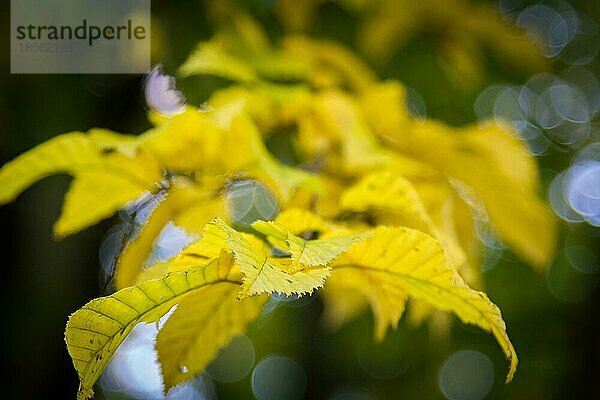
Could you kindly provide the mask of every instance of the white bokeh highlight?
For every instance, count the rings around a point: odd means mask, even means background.
[[[163,72],[161,65],[156,65],[146,76],[144,87],[145,100],[149,107],[160,114],[170,117],[181,113],[185,110],[186,104],[185,97],[182,92],[176,89],[176,82],[175,78]]]

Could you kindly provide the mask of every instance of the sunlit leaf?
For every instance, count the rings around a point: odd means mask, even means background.
[[[168,222],[172,220],[177,221],[187,209],[198,207],[207,202],[206,197],[200,192],[192,188],[172,187],[167,193],[166,198],[153,210],[148,219],[142,227],[137,235],[125,248],[122,254],[119,255],[116,266],[115,277],[115,284],[117,289],[133,285],[137,280],[140,273],[142,273],[145,263],[149,256],[157,237]],[[216,215],[204,214],[203,216],[208,220],[214,218]],[[209,212],[213,209],[209,208],[205,211]],[[200,230],[201,225],[198,225],[198,233]],[[212,204],[209,199],[208,204]]]
[[[135,325],[141,322],[149,323],[157,321],[172,307],[200,289],[213,285],[235,286],[240,284],[229,280],[219,269],[216,261],[205,266],[198,267],[185,271],[168,274],[160,279],[143,282],[136,286],[123,289],[110,296],[96,299],[88,303],[70,317],[66,327],[65,338],[68,350],[80,379],[78,399],[83,400],[93,396],[93,386],[118,347]]]
[[[316,232],[323,232],[329,229],[326,222],[319,216],[309,211],[299,208],[290,208],[283,211],[277,215],[275,222],[281,225],[295,235],[299,236],[305,233]]]
[[[0,172],[0,202],[7,202],[12,200],[23,190],[38,180],[53,174],[66,173],[73,175],[75,179],[66,197],[62,215],[55,225],[55,234],[60,237],[76,232],[110,216],[128,202],[136,198],[146,191],[156,190],[162,177],[162,171],[154,158],[147,153],[139,152],[121,153],[116,145],[118,134],[102,130],[105,140],[99,140],[100,130],[95,130],[89,135],[78,133],[71,133],[58,136],[36,147],[3,166]],[[111,140],[105,139],[110,134]]]
[[[307,60],[312,64],[312,68],[311,72],[313,81],[319,85],[319,80],[318,75],[323,71],[329,68],[338,81],[333,83],[340,85],[346,84],[356,90],[363,90],[367,88],[369,84],[375,81],[375,75],[370,68],[345,47],[338,43],[330,41],[313,39],[301,36],[290,36],[285,38],[282,47],[285,53],[302,60]]]
[[[217,161],[221,143],[223,139],[222,134],[217,127],[208,117],[196,108],[188,108],[184,112],[166,120],[161,124],[140,136],[138,146],[154,155],[163,167],[178,171],[188,171],[201,169]]]
[[[464,131],[453,129],[435,121],[428,122],[413,125],[410,134],[389,133],[390,137],[383,137],[390,145],[403,152],[434,166],[447,175],[463,182],[474,190],[483,203],[494,227],[504,241],[528,262],[537,268],[546,268],[553,254],[556,237],[556,222],[550,209],[539,196],[536,181],[537,169],[521,141],[505,132],[489,126],[477,127],[467,127]],[[502,160],[505,151],[508,159]]]
[[[88,140],[85,134],[76,132],[60,135],[39,145],[4,165],[0,171],[0,203],[6,203],[11,201],[30,185],[43,178],[58,173],[72,173],[77,170],[101,167],[103,163],[102,155],[97,146]]]
[[[56,236],[62,237],[78,231],[114,214],[118,210],[122,208],[129,202],[139,197],[146,192],[158,190],[158,184],[162,177],[162,172],[154,160],[149,156],[133,158],[117,153],[107,156],[104,168],[95,170],[83,170],[75,173],[73,181],[69,190],[66,194],[61,215],[54,228]]]
[[[377,320],[376,338],[381,339],[385,333],[385,326],[395,327],[404,309],[404,297],[409,296],[424,300],[436,308],[454,313],[461,321],[476,325],[493,334],[510,362],[510,369],[506,381],[512,380],[517,364],[517,356],[506,332],[506,327],[499,310],[487,297],[484,293],[471,290],[449,263],[440,243],[429,235],[407,228],[380,227],[374,230],[373,236],[352,247],[349,252],[342,255],[334,262],[331,282],[346,286],[349,293],[355,290],[368,297]]]
[[[231,228],[218,219],[212,223],[227,233],[226,242],[234,255],[236,263],[244,275],[242,290],[239,297],[250,296],[263,293],[308,294],[321,287],[330,273],[329,267],[309,267],[293,271],[288,270],[292,261],[288,259],[271,257],[265,248],[255,245],[245,236]]]
[[[288,251],[291,255],[292,266],[296,267],[309,266],[313,267],[320,266],[326,266],[342,253],[346,251],[354,244],[362,240],[367,235],[361,234],[346,236],[329,237],[321,239],[306,240],[293,234],[277,222],[257,221],[251,225],[257,231],[265,235],[271,240],[274,245],[279,245],[281,250]]]
[[[61,215],[54,228],[55,235],[59,237],[65,236],[80,230],[110,216],[123,207],[130,201],[139,197],[145,192],[146,188],[137,186],[125,178],[100,172],[82,172],[77,174],[68,191],[65,198]]]
[[[287,201],[298,187],[303,186],[317,192],[321,189],[321,185],[317,176],[299,169],[282,164],[271,155],[265,147],[255,126],[250,119],[244,117],[240,117],[232,120],[232,131],[238,132],[238,136],[244,138],[247,145],[247,150],[255,157],[246,167],[242,169],[247,171],[249,175],[258,179],[269,185],[274,191],[280,195],[283,201]]]
[[[370,174],[366,176],[353,186],[347,189],[340,198],[341,209],[357,212],[374,211],[380,215],[379,223],[390,225],[404,225],[432,234],[434,229],[431,220],[414,187],[410,181],[387,170],[382,170]]]
[[[224,346],[236,335],[243,334],[248,324],[258,316],[266,300],[266,296],[255,296],[238,300],[239,286],[234,284],[221,284],[202,287],[180,301],[175,312],[169,318],[158,334],[156,346],[165,386],[165,391],[174,386],[191,378],[204,370],[208,363],[213,360],[220,348]]]

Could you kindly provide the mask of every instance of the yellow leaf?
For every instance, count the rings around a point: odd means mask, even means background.
[[[152,211],[147,221],[142,227],[135,238],[126,246],[123,252],[118,258],[115,273],[115,284],[117,289],[133,285],[138,279],[139,274],[143,272],[144,265],[153,247],[155,240],[166,224],[171,220],[176,220],[179,215],[190,207],[202,204],[207,201],[203,194],[192,187],[180,187],[174,186],[169,189],[164,200]]]
[[[375,220],[375,225],[407,226],[429,234],[440,240],[456,265],[461,266],[465,261],[466,257],[455,237],[448,234],[448,228],[442,225],[435,226],[429,213],[424,205],[416,188],[410,181],[390,170],[380,170],[372,173],[364,177],[357,183],[346,190],[340,197],[340,205],[342,209],[357,212],[371,212]],[[451,221],[451,216],[446,216],[441,222]]]
[[[470,146],[489,162],[489,167],[495,170],[509,181],[528,190],[535,192],[540,191],[539,173],[537,164],[535,159],[531,154],[525,142],[519,139],[519,133],[507,122],[499,126],[494,120],[481,121],[476,125],[467,126],[462,131],[460,140],[464,141],[466,146]]]
[[[226,242],[227,234],[215,224],[207,223],[204,227],[201,238],[190,244],[174,257],[168,260],[153,265],[143,269],[136,279],[138,283],[146,280],[158,278],[168,272],[187,270],[191,267],[203,265],[215,259],[226,260],[225,253],[231,258],[228,247]],[[238,266],[234,265],[233,270],[229,267],[232,279],[241,280]]]
[[[488,125],[467,127],[463,129],[453,129],[433,120],[413,125],[409,133],[390,133],[382,138],[395,148],[435,167],[448,176],[459,180],[471,187],[483,202],[493,225],[502,239],[517,253],[533,266],[541,269],[547,266],[553,255],[556,237],[556,221],[551,210],[543,200],[538,196],[537,169],[531,155],[526,151],[524,143],[505,132]],[[505,151],[508,160],[503,160]]]
[[[341,82],[336,82],[341,85],[346,84],[357,91],[364,90],[376,79],[374,72],[364,63],[345,47],[335,42],[324,40],[318,40],[300,36],[290,36],[285,38],[282,44],[283,52],[291,57],[303,60],[308,60],[312,65],[311,73],[317,76],[321,70],[329,68],[334,75],[338,76]]]
[[[457,178],[473,188],[484,204],[493,226],[504,241],[527,262],[541,271],[548,266],[553,256],[557,234],[557,226],[555,216],[549,207],[539,195],[539,183],[538,168],[532,155],[528,152],[525,143],[490,122],[481,126],[467,127],[457,139],[457,150],[446,157],[448,174]]]
[[[328,229],[327,224],[322,218],[315,214],[300,208],[289,208],[279,213],[274,221],[287,229],[296,236],[309,232],[318,232],[322,233]]]
[[[269,186],[279,195],[283,202],[288,201],[296,189],[303,186],[312,191],[317,192],[321,190],[321,184],[317,176],[297,168],[291,167],[283,164],[270,154],[266,148],[255,125],[250,119],[243,115],[232,120],[232,131],[236,132],[239,137],[245,138],[244,142],[247,144],[246,150],[255,157],[246,165],[240,167],[242,171],[246,171],[249,175],[258,179]]]
[[[372,170],[388,166],[394,161],[390,151],[384,148],[361,115],[357,106],[351,97],[338,91],[329,91],[316,98],[314,107],[322,122],[324,132],[328,132],[332,141],[339,141],[342,163],[341,167],[349,173],[358,175]],[[335,168],[331,168],[334,173],[339,173]]]
[[[329,279],[322,291],[321,296],[324,306],[321,322],[325,329],[330,331],[334,331],[338,329],[348,322],[354,319],[368,308],[369,304],[369,300],[365,294],[360,291],[355,289],[355,285],[351,284],[348,280],[352,280],[352,274],[348,274],[348,279],[336,272],[334,279]],[[383,315],[375,319],[375,337],[383,336],[387,328],[386,319]],[[400,317],[402,312],[402,307],[399,307],[399,311]],[[352,292],[348,292],[349,288]],[[379,332],[383,329],[383,333]]]
[[[51,139],[39,145],[4,165],[0,171],[0,204],[8,203],[13,200],[30,185],[43,178],[58,173],[72,173],[79,170],[88,170],[103,166],[103,159],[101,150],[90,141],[84,133],[74,132],[61,135]]]
[[[155,190],[162,177],[162,171],[153,157],[146,153],[133,151],[121,152],[116,144],[120,135],[104,130],[92,130],[90,134],[70,133],[55,137],[18,157],[4,166],[0,171],[0,203],[12,201],[20,192],[38,180],[50,175],[60,173],[68,173],[76,177],[66,197],[63,212],[55,227],[55,234],[60,237],[76,232],[109,216],[145,191]],[[128,143],[131,138],[123,134],[123,141]]]
[[[185,171],[198,170],[219,160],[219,152],[222,139],[222,133],[212,121],[203,113],[197,109],[188,107],[186,111],[171,118],[166,119],[163,123],[139,136],[139,148],[146,150],[155,156],[163,167],[178,171]]]
[[[225,202],[222,195],[218,194],[214,197],[208,196],[197,202],[188,205],[182,209],[180,213],[174,216],[173,221],[175,225],[180,227],[190,234],[194,234],[201,233],[204,226],[216,217],[226,219],[226,209]]]
[[[547,63],[532,41],[527,38],[519,28],[502,20],[494,9],[485,4],[473,4],[460,0],[441,1],[437,0],[425,0],[418,3],[400,0],[377,1],[371,13],[362,13],[368,17],[362,20],[359,30],[359,45],[366,55],[381,63],[386,63],[397,48],[404,46],[413,35],[424,30],[430,31],[444,28],[448,30],[448,36],[438,44],[442,63],[449,63],[443,58],[450,58],[452,53],[448,54],[448,48],[469,50],[464,56],[472,61],[481,58],[482,47],[488,49],[497,57],[516,66],[533,72],[544,68]],[[478,62],[473,67],[478,74],[482,67]],[[454,24],[457,18],[461,18],[461,25]],[[460,82],[463,86],[468,83]],[[470,79],[475,78],[469,74]]]
[[[404,86],[399,81],[387,81],[371,85],[370,89],[364,92],[360,99],[360,105],[365,119],[374,132],[378,134],[388,134],[392,132],[400,132],[409,120],[409,116],[405,104],[405,99],[406,95]]]
[[[178,74],[183,77],[204,74],[217,76],[234,81],[243,82],[251,82],[257,79],[256,73],[252,67],[243,60],[225,50],[224,45],[221,41],[213,39],[211,41],[198,44],[196,48],[190,55],[186,61],[178,68]]]
[[[395,328],[404,312],[407,294],[400,285],[393,282],[388,282],[386,278],[381,279],[376,275],[369,272],[359,272],[350,269],[338,268],[334,266],[334,270],[324,290],[324,302],[326,307],[331,307],[331,311],[326,309],[324,318],[332,318],[326,323],[335,328],[355,317],[363,311],[365,304],[370,304],[375,320],[374,334],[375,340],[379,341],[383,340],[389,327]]]
[[[69,190],[66,194],[61,215],[54,228],[55,234],[59,237],[64,237],[96,223],[110,216],[130,202],[136,199],[146,192],[158,190],[158,183],[162,178],[162,171],[151,156],[142,153],[135,159],[117,152],[106,156],[103,167],[96,170],[83,170],[74,173],[74,179]]]
[[[494,335],[511,364],[506,381],[512,380],[517,364],[517,356],[506,332],[506,328],[498,307],[491,302],[484,293],[470,289],[450,264],[440,243],[432,237],[421,232],[407,228],[380,227],[375,229],[371,237],[352,247],[349,252],[342,255],[334,262],[331,280],[334,285],[337,279],[349,289],[359,291],[368,297],[378,322],[377,338],[382,338],[385,326],[395,327],[405,305],[404,297],[409,296],[426,301],[438,309],[451,312],[464,322],[476,325]]]
[[[358,182],[343,192],[340,198],[340,205],[342,209],[357,212],[375,211],[379,217],[378,223],[390,225],[404,225],[432,234],[434,233],[433,224],[412,183],[403,177],[386,170],[370,173]]]
[[[135,157],[137,150],[138,136],[118,133],[106,129],[96,128],[92,128],[87,133],[88,138],[95,144],[105,151],[116,150],[132,158]]]
[[[124,207],[128,202],[137,198],[146,192],[146,188],[137,186],[123,176],[116,176],[102,172],[90,172],[77,173],[65,197],[61,215],[54,227],[54,232],[57,237],[63,237],[78,231],[112,215],[116,211]]]
[[[110,296],[93,300],[71,315],[68,321],[65,333],[67,348],[80,380],[78,399],[83,400],[93,396],[93,386],[118,347],[135,325],[141,322],[149,323],[157,321],[172,307],[188,296],[205,287],[213,285],[238,286],[239,282],[229,281],[219,270],[216,261],[205,266],[194,268],[186,271],[170,273],[160,279],[143,282],[136,286],[123,289]]]
[[[247,237],[231,228],[222,221],[217,219],[211,223],[227,233],[227,244],[234,255],[236,263],[244,275],[242,289],[240,293],[241,298],[263,293],[283,293],[289,295],[311,293],[316,289],[322,287],[330,272],[328,267],[305,268],[297,271],[289,271],[290,259],[270,257],[265,248],[254,245]]]
[[[219,349],[227,344],[234,336],[244,333],[248,324],[258,316],[267,298],[265,295],[251,297],[241,300],[236,299],[239,289],[238,285],[222,283],[201,288],[183,299],[158,334],[156,346],[165,386],[165,392],[175,385],[190,379],[204,370],[208,363],[213,360]]]
[[[279,245],[280,249],[291,253],[291,266],[295,269],[301,269],[307,266],[311,267],[322,266],[326,266],[341,254],[346,251],[354,244],[360,242],[367,234],[362,234],[347,236],[329,237],[322,239],[306,240],[293,234],[277,222],[257,221],[251,225],[255,230],[267,236],[271,241],[273,238],[273,245]]]

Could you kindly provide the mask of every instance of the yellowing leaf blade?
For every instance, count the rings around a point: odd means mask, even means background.
[[[66,236],[109,217],[128,203],[142,195],[147,189],[133,184],[128,179],[101,172],[83,172],[77,174],[65,197],[61,215],[54,227],[55,235],[59,237]]]
[[[202,112],[194,108],[189,108],[184,112],[168,119],[163,123],[139,136],[139,148],[147,151],[155,156],[163,167],[178,171],[185,171],[198,170],[217,161],[219,157],[219,151],[222,138],[222,134],[214,123]]]
[[[331,237],[320,239],[306,240],[294,235],[279,223],[272,221],[257,221],[252,224],[252,227],[262,234],[266,235],[270,242],[284,251],[288,251],[291,255],[291,265],[296,269],[301,269],[308,266],[309,267],[326,266],[341,254],[349,249],[353,244],[357,243],[364,238],[368,234],[363,234]]]
[[[442,246],[437,240],[421,232],[407,228],[395,228],[381,227],[374,230],[373,236],[352,247],[349,252],[339,258],[334,265],[333,282],[338,270],[350,269],[352,274],[357,274],[356,282],[360,282],[359,277],[379,280],[378,284],[373,287],[380,291],[401,290],[391,299],[398,299],[402,292],[415,298],[424,300],[438,309],[451,312],[464,322],[473,324],[493,334],[510,362],[510,366],[507,381],[512,379],[518,362],[516,354],[506,332],[506,327],[498,307],[491,302],[484,293],[471,290],[449,263]],[[376,309],[386,307],[393,310],[387,302],[372,298],[372,307]],[[390,324],[397,322],[397,313],[386,315]],[[404,302],[398,301],[398,306],[404,307]]]
[[[97,147],[87,139],[85,134],[76,132],[61,135],[51,139],[39,145],[4,165],[0,171],[0,204],[10,202],[31,184],[47,176],[58,173],[71,173],[75,170],[101,164],[101,155]]]
[[[229,284],[218,284],[204,287],[183,299],[158,334],[156,346],[165,386],[165,392],[174,386],[191,378],[204,370],[207,365],[216,355],[218,350],[225,345],[236,335],[244,333],[248,324],[258,316],[266,300],[266,296],[256,296],[240,300],[236,299],[240,286]]]
[[[289,208],[279,213],[274,221],[288,229],[292,233],[297,236],[308,232],[323,232],[327,230],[327,224],[321,217],[309,211],[299,208]]]
[[[136,286],[123,289],[109,296],[93,300],[70,316],[65,333],[65,339],[68,350],[80,379],[78,399],[83,400],[93,396],[93,386],[119,345],[138,322],[156,322],[174,305],[178,303],[184,296],[203,287],[226,281],[217,270],[216,263],[184,271],[168,274],[160,279],[143,282]]]
[[[138,276],[142,273],[144,265],[151,251],[156,239],[162,230],[169,221],[177,218],[183,210],[188,209],[193,203],[202,203],[203,197],[197,191],[192,188],[183,188],[175,186],[169,189],[164,200],[161,201],[152,212],[146,222],[142,227],[135,238],[130,242],[127,245],[117,261],[115,273],[115,284],[118,289],[133,285],[137,280]]]
[[[393,214],[396,218],[388,218],[382,222],[389,224],[391,219],[396,224],[411,227],[429,233],[433,233],[433,224],[412,183],[405,178],[386,170],[370,173],[353,186],[347,189],[340,198],[340,204],[343,209],[356,212],[381,211]]]
[[[354,235],[350,236],[334,237],[329,238],[310,240],[305,240],[298,238],[294,238],[299,240],[288,239],[291,255],[291,259],[293,264],[297,263],[304,266],[323,266],[327,265],[334,260],[341,254],[345,252],[354,244],[362,240],[365,235]]]
[[[271,258],[264,249],[252,244],[250,240],[218,219],[211,222],[227,233],[227,243],[234,255],[236,263],[244,275],[242,289],[240,297],[244,297],[264,293],[284,293],[288,295],[312,293],[316,289],[322,287],[330,272],[330,268],[307,268],[297,271],[289,271],[289,260]]]
[[[75,178],[65,197],[62,213],[55,226],[55,234],[60,237],[76,232],[114,214],[118,210],[122,208],[129,202],[138,198],[147,191],[153,191],[157,189],[158,183],[162,178],[162,171],[152,157],[143,153],[136,157],[131,157],[118,153],[106,155],[100,168],[91,170],[84,170],[75,172]]]
[[[184,63],[178,70],[178,74],[185,77],[204,74],[217,76],[239,82],[251,82],[256,80],[256,74],[252,67],[245,62],[234,55],[227,53],[222,43],[213,39],[212,41],[200,43]]]

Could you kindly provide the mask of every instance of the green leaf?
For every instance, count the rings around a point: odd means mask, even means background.
[[[191,295],[205,287],[220,285],[239,287],[239,282],[230,280],[215,260],[207,265],[184,271],[167,274],[160,279],[146,281],[135,286],[123,289],[110,296],[93,300],[71,315],[68,321],[65,333],[67,348],[80,379],[78,399],[83,400],[93,396],[93,386],[118,347],[135,325],[141,322],[149,323],[157,321],[173,306],[184,300],[186,296]]]

